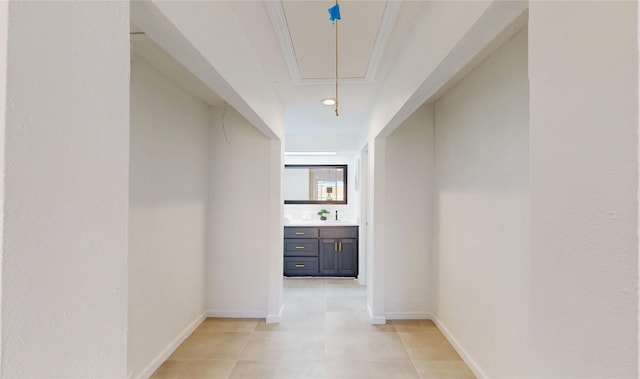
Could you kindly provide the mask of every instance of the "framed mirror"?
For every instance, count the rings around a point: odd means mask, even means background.
[[[283,182],[284,204],[347,204],[347,165],[289,165],[285,165]]]

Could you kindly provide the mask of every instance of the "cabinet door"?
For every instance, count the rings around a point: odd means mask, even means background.
[[[337,261],[338,259],[338,271],[339,275],[348,276],[358,276],[358,258],[357,239],[342,239],[338,241]]]
[[[338,253],[337,248],[338,244],[338,240],[334,239],[320,239],[320,248],[319,257],[320,261],[319,268],[320,274],[329,275],[333,275],[338,274],[339,269],[338,266]]]

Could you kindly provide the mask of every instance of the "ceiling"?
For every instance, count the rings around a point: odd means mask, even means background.
[[[260,6],[254,2],[234,2],[234,9],[244,27],[248,38],[252,41],[262,65],[285,109],[285,133],[344,134],[356,135],[365,129],[367,117],[375,99],[376,89],[385,78],[390,65],[385,65],[384,54],[389,51],[390,43],[401,45],[402,38],[391,39],[403,2],[397,1],[340,1],[341,19],[334,25],[329,19],[328,10],[336,1],[266,1]],[[336,25],[338,32],[338,99],[339,117],[335,113],[335,107],[322,105],[322,99],[336,97]]]
[[[358,151],[370,137],[387,135],[427,101],[434,101],[526,24],[528,3],[524,1],[452,1],[340,0],[341,19],[334,24],[329,19],[328,9],[336,3],[331,0],[248,0],[243,1],[173,2],[132,1],[132,19],[144,29],[132,25],[132,53],[147,60],[175,82],[209,105],[218,106],[226,101],[270,138],[285,137],[285,149]],[[334,107],[322,105],[322,99],[336,96],[336,28],[338,33],[338,87],[339,117],[335,114]],[[153,35],[164,49],[147,35]]]
[[[339,79],[353,83],[369,80],[375,75],[379,58],[383,50],[392,23],[382,23],[385,12],[390,13],[392,6],[383,1],[342,2],[341,12],[344,17],[357,17],[357,22],[329,22],[327,5],[332,3],[326,1],[304,2],[268,2],[266,5],[277,35],[292,79],[295,84],[334,84],[336,75],[336,54],[338,54]],[[336,43],[336,30],[339,38]]]
[[[243,28],[247,38],[254,48],[256,57],[284,109],[285,130],[287,134],[342,134],[355,141],[357,135],[363,132],[369,111],[375,99],[376,89],[384,79],[393,62],[389,55],[401,48],[404,35],[410,31],[413,10],[403,7],[401,1],[350,1],[344,0],[340,2],[341,19],[334,24],[329,19],[328,8],[334,5],[335,1],[247,1],[233,2],[233,10]],[[136,26],[132,25],[132,52],[148,61],[174,81],[206,103],[213,106],[221,104],[222,100]],[[338,87],[339,117],[335,113],[335,107],[323,105],[322,99],[336,97],[336,28],[338,32]],[[402,25],[398,28],[398,19],[402,19]]]

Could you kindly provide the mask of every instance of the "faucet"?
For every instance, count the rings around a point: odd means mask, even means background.
[[[338,210],[336,210],[335,213],[335,220],[338,221]]]

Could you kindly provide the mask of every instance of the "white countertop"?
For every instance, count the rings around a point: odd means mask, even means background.
[[[289,226],[358,226],[357,220],[350,219],[336,220],[338,221],[329,219],[325,221],[319,219],[307,220],[291,220],[289,221],[285,218],[284,226]]]

